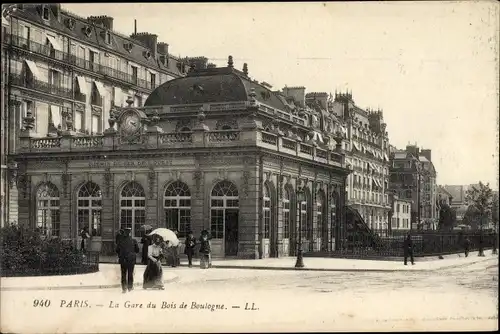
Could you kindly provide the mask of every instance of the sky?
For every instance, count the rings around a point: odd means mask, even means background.
[[[170,54],[182,56],[204,56],[219,66],[225,66],[229,55],[233,55],[235,67],[241,69],[244,62],[248,63],[249,75],[254,79],[270,83],[275,91],[286,86],[305,86],[307,92],[319,92],[352,91],[354,101],[361,108],[382,108],[391,144],[403,149],[409,143],[432,150],[432,161],[436,167],[438,184],[466,184],[486,182],[498,190],[498,139],[499,89],[498,82],[499,4],[493,1],[465,2],[420,2],[378,2],[286,3],[126,3],[63,4],[63,8],[85,17],[93,15],[107,15],[114,18],[114,30],[127,35],[133,34],[135,18],[137,22],[137,32],[157,33],[159,41],[168,43]]]

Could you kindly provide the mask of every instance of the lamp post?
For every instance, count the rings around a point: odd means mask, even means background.
[[[304,266],[303,259],[302,238],[302,208],[303,196],[304,192],[301,186],[297,187],[297,191],[296,196],[298,205],[299,217],[299,224],[298,228],[299,228],[298,238],[297,249],[297,258],[295,266],[295,268],[303,268]]]

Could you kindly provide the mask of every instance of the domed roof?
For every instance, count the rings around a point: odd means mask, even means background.
[[[286,110],[285,104],[278,98],[274,92],[262,85],[249,79],[244,73],[229,67],[222,68],[210,68],[199,70],[193,70],[185,77],[179,78],[166,82],[155,89],[149,96],[145,102],[144,107],[152,106],[175,105],[205,103],[218,103],[244,101],[249,101],[249,95],[253,87],[256,94],[255,99],[262,103],[281,110]]]

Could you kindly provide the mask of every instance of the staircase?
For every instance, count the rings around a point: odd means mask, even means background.
[[[374,247],[381,246],[381,241],[379,236],[374,233],[366,223],[363,218],[358,211],[350,206],[346,206],[346,215],[347,239],[348,247]]]

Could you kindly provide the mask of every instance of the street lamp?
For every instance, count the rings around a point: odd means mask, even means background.
[[[299,215],[299,227],[298,225],[299,230],[297,248],[297,258],[295,266],[295,268],[303,268],[304,266],[303,259],[302,238],[302,207],[304,191],[302,187],[298,185],[296,195],[298,205]]]

